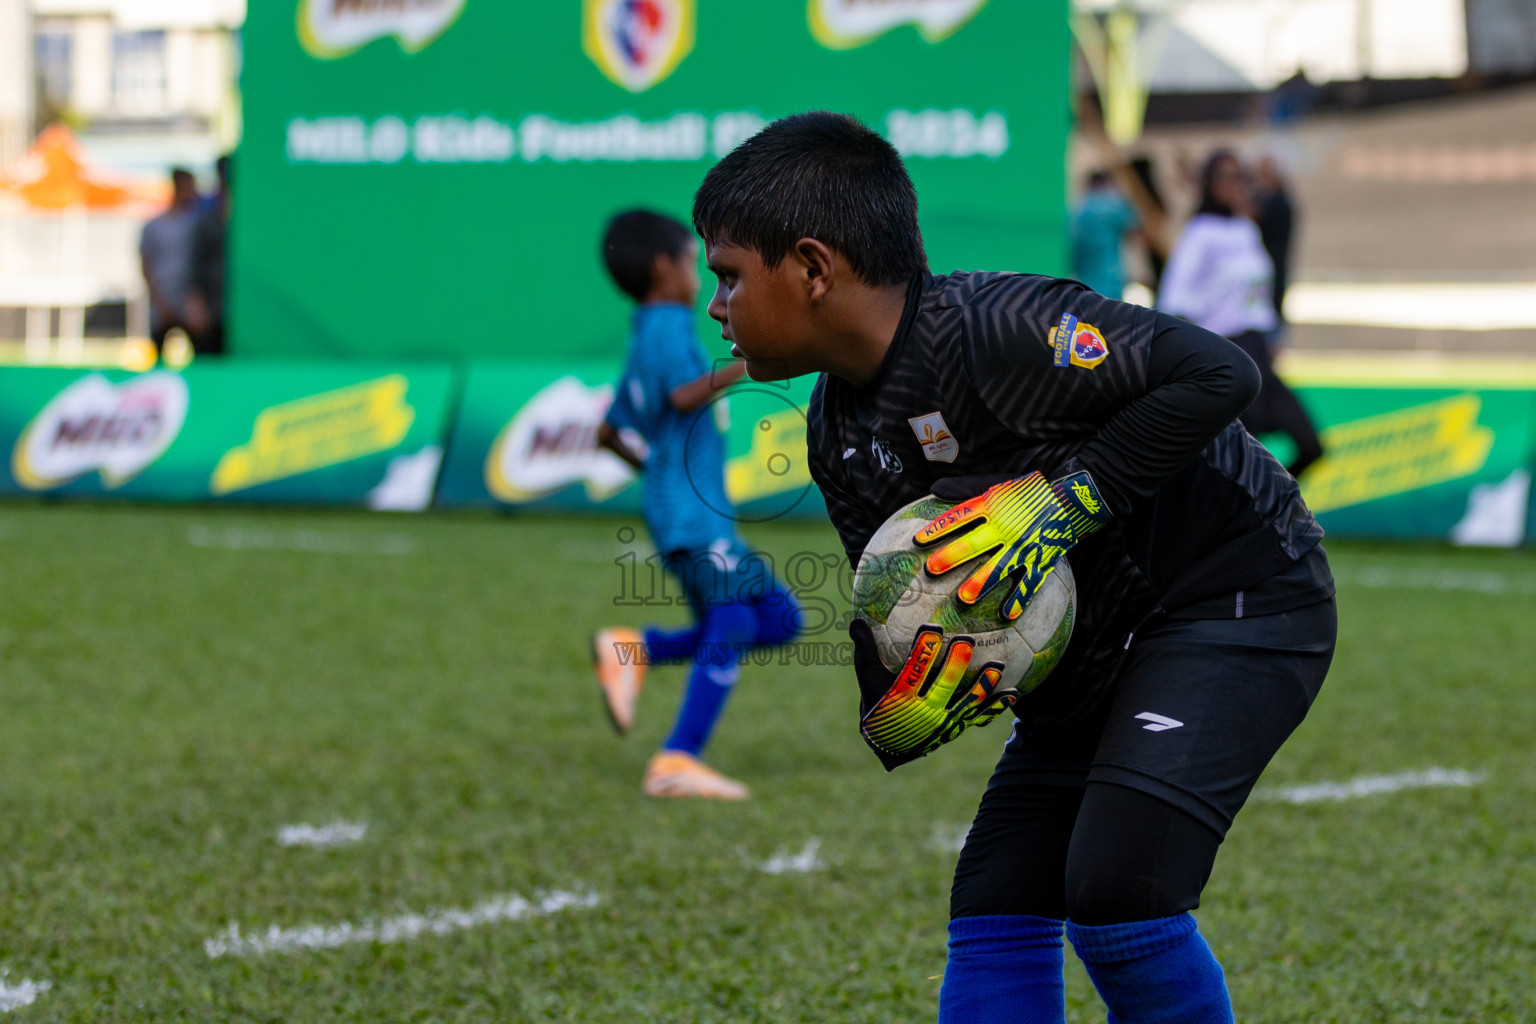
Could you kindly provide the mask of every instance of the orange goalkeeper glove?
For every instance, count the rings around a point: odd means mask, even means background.
[[[945,642],[942,631],[931,625],[920,629],[906,663],[898,673],[892,673],[881,663],[870,627],[863,619],[855,619],[849,629],[854,645],[854,664],[862,692],[860,731],[865,740],[888,771],[927,754],[957,737],[969,726],[986,726],[1015,703],[1019,696],[1014,688],[999,689],[1002,666],[996,663],[983,664],[968,688],[961,685],[970,670],[974,652],[972,637],[956,635]]]
[[[939,576],[981,555],[987,558],[960,586],[956,596],[962,604],[972,605],[1004,579],[1017,578],[1013,591],[1002,607],[1006,620],[1015,620],[1039,590],[1061,556],[1087,536],[1110,522],[1112,517],[1087,471],[1081,469],[1049,484],[1039,471],[994,485],[979,496],[952,508],[915,533],[914,543],[926,548],[947,540],[927,557],[924,568],[932,576]]]

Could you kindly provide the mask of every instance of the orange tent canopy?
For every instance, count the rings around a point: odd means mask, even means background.
[[[162,205],[168,198],[166,186],[112,182],[85,165],[73,134],[65,125],[54,123],[40,134],[27,154],[8,167],[0,170],[0,193],[9,193],[33,208],[54,211],[82,207],[93,210],[117,210],[127,206]]]

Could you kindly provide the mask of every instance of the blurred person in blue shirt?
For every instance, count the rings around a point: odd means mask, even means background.
[[[638,304],[631,323],[626,361],[597,441],[641,472],[643,519],[667,569],[680,582],[694,621],[683,629],[613,627],[597,631],[593,641],[596,672],[610,718],[620,735],[630,730],[648,664],[687,662],[692,668],[672,732],[648,765],[643,788],[648,796],[745,799],[748,788],[705,765],[699,758],[736,682],[742,655],[753,648],[787,643],[799,632],[799,608],[762,556],[751,551],[738,532],[735,510],[725,491],[725,450],[720,393],[743,377],[745,364],[737,360],[713,369],[694,331],[694,307],[699,293],[698,246],[690,229],[675,219],[642,209],[615,215],[603,238],[603,260],[615,284]]]
[[[1122,244],[1128,236],[1136,234],[1140,226],[1140,219],[1132,206],[1113,185],[1107,172],[1100,170],[1090,175],[1086,191],[1075,203],[1070,214],[1072,277],[1102,295],[1117,300],[1121,299],[1125,284],[1122,251]]]

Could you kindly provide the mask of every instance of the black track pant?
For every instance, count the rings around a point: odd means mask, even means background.
[[[990,792],[966,846],[952,892],[952,917],[1006,914],[1066,919],[1089,925],[1115,924],[1170,916],[1195,908],[1211,871],[1222,837],[1185,813],[1155,797],[1111,783],[1091,783],[1083,788],[1045,785]],[[997,847],[1013,848],[1010,856],[997,856]]]
[[[1276,374],[1267,338],[1259,332],[1247,332],[1231,339],[1254,361],[1260,370],[1261,384],[1259,395],[1240,418],[1247,431],[1256,437],[1266,433],[1282,433],[1293,439],[1297,453],[1285,468],[1295,478],[1323,454],[1323,447],[1317,431],[1305,409],[1296,395]]]
[[[1091,926],[1167,917],[1197,907],[1219,845],[1261,772],[1308,711],[1331,662],[1336,631],[1336,606],[1331,598],[1303,609],[1245,619],[1167,621],[1135,637],[1104,714],[1065,732],[1017,724],[986,790],[957,865],[952,894],[951,917],[1014,915],[1066,918]]]

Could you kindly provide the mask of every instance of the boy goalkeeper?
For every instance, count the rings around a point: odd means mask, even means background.
[[[995,676],[935,708],[955,638],[918,643],[902,673],[885,671],[863,622],[852,624],[863,736],[889,770],[1012,705],[1017,718],[960,856],[952,891],[949,962],[940,998],[940,1021],[1063,1021],[1063,930],[1120,1024],[1231,1021],[1223,973],[1191,917],[1222,841],[1262,769],[1308,711],[1330,664],[1337,628],[1332,584],[1318,526],[1286,471],[1235,421],[1259,388],[1254,364],[1227,340],[1167,315],[1109,300],[1074,282],[1024,274],[927,272],[913,186],[891,145],[853,119],[823,111],[776,121],[711,168],[695,198],[694,221],[719,284],[708,309],[757,380],[821,372],[808,412],[810,465],[851,562],[890,513],[929,492],[963,503],[918,534],[930,572],[964,571],[963,600],[1004,586],[1015,616],[1068,549],[1078,586],[1078,621],[1065,658],[1048,681],[1027,695],[996,691]]]

